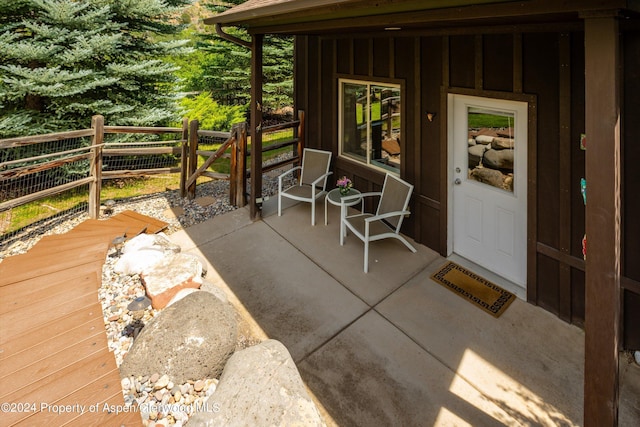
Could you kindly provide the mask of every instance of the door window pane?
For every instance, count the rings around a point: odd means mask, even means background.
[[[516,145],[514,135],[514,124],[515,116],[513,112],[468,107],[467,112],[468,134],[468,175],[469,179],[511,192],[513,192],[514,184],[514,157]]]

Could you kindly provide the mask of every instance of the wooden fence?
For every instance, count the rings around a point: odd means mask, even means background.
[[[90,138],[90,143],[77,148],[0,162],[0,184],[19,177],[35,176],[41,172],[55,169],[74,162],[87,161],[89,165],[88,173],[84,177],[19,196],[0,199],[0,212],[85,185],[89,186],[88,213],[91,218],[99,217],[102,180],[157,174],[180,173],[180,193],[182,197],[194,198],[196,194],[196,181],[198,177],[204,176],[216,179],[226,179],[230,181],[230,204],[243,207],[247,201],[247,180],[250,176],[246,162],[251,153],[248,143],[250,137],[246,123],[235,124],[230,132],[200,130],[198,120],[183,119],[181,127],[153,127],[105,126],[103,116],[94,116],[90,129],[70,131],[0,140],[0,150],[78,138]],[[302,138],[305,115],[300,111],[298,120],[272,126],[266,126],[260,130],[262,136],[292,128],[293,137],[263,146],[260,161],[267,152],[291,146],[294,155],[263,167],[261,171],[266,172],[300,161],[304,143]],[[104,162],[111,158],[132,158],[156,155],[172,155],[179,159],[179,166],[124,169],[104,168]],[[145,135],[176,135],[172,138],[160,141],[105,142],[105,136],[113,134]],[[199,150],[199,140],[207,136],[225,140],[216,152]],[[230,174],[220,174],[208,170],[216,159],[227,156],[230,160]],[[206,157],[202,165],[197,166],[199,157]]]

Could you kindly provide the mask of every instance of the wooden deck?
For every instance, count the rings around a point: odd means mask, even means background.
[[[106,220],[87,220],[64,235],[45,236],[27,253],[7,258],[0,265],[0,383],[1,421],[2,426],[25,425],[112,425],[139,426],[142,422],[139,412],[122,412],[124,405],[119,373],[113,354],[109,351],[101,306],[98,299],[98,290],[101,285],[102,269],[111,241],[118,236],[132,237],[142,232],[155,233],[166,227],[166,223],[127,210]]]

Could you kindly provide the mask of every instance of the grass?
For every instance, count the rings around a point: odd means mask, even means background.
[[[263,143],[263,149],[268,148],[269,146],[293,139],[293,129],[286,129],[272,133],[272,137],[264,138]],[[214,162],[209,169],[215,172],[229,174],[230,172],[230,160],[227,158],[221,157]],[[269,151],[263,153],[263,162],[270,160],[284,153],[291,151],[291,146],[287,146]],[[201,144],[198,146],[199,150],[214,152],[219,149],[222,144]],[[198,161],[198,168],[206,161],[207,157],[205,156],[199,156]],[[251,156],[247,156],[247,165],[249,165],[251,160]],[[248,148],[251,149],[250,137],[249,139]],[[225,153],[230,153],[230,149],[227,149]]]
[[[486,128],[508,128],[513,126],[514,122],[513,117],[489,114],[473,113],[468,115],[468,127],[473,129]]]
[[[39,221],[63,212],[86,211],[86,205],[88,201],[88,189],[84,187],[79,187],[56,195],[25,204],[4,212],[0,213],[0,225],[4,225],[0,229],[3,234],[14,232]],[[105,181],[102,186],[101,197],[102,202],[109,199],[125,199],[138,196],[158,193],[179,188],[179,174],[167,174]]]

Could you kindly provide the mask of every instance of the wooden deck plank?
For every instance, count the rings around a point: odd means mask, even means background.
[[[73,420],[69,423],[63,426],[76,427],[83,427],[106,426],[106,425],[113,426],[128,427],[141,426],[143,425],[141,416],[139,412],[132,412],[115,414],[111,414],[104,412],[97,414],[85,414]]]
[[[14,307],[21,304],[21,300],[36,298],[38,294],[46,294],[50,289],[64,282],[81,282],[87,280],[92,280],[97,281],[97,272],[88,273],[83,270],[77,270],[73,269],[56,272],[46,276],[46,281],[40,277],[32,278],[24,281],[0,287],[0,316],[8,311],[12,311]],[[99,286],[97,282],[95,286]]]
[[[84,252],[76,251],[73,256],[68,253],[63,257],[56,253],[49,253],[38,257],[37,262],[35,262],[33,257],[29,258],[29,253],[8,258],[0,264],[0,286],[5,286],[9,284],[19,282],[36,277],[41,276],[87,264],[92,264],[90,271],[101,271],[105,259],[107,246],[103,243],[90,245]]]
[[[124,402],[122,395],[121,385],[119,377],[107,374],[90,382],[72,393],[52,403],[53,407],[45,407],[43,411],[40,411],[25,419],[22,423],[28,423],[31,425],[55,425],[60,426],[69,423],[87,413],[94,419],[101,419],[100,414],[105,408],[104,403],[119,398]],[[56,411],[56,407],[67,407],[70,409],[63,413]]]
[[[72,393],[76,390],[85,386],[90,379],[110,375],[119,376],[113,355],[106,350],[95,353],[47,376],[37,383],[29,387],[21,387],[15,391],[6,389],[10,393],[4,393],[0,398],[3,402],[14,403],[35,403],[39,408],[41,404],[50,404]],[[4,413],[1,421],[7,425],[11,425],[29,416],[31,414],[19,413]]]
[[[29,386],[47,376],[73,364],[73,360],[82,359],[96,353],[104,352],[108,345],[105,334],[95,334],[92,336],[86,337],[70,346],[65,348],[53,348],[53,353],[47,358],[38,360],[30,365],[23,366],[22,368],[0,377],[1,382],[7,384],[13,384],[14,390]]]
[[[66,280],[47,280],[47,283],[40,286],[35,286],[21,282],[10,285],[0,288],[1,294],[7,296],[8,293],[13,298],[4,298],[0,299],[0,316],[10,316],[12,311],[19,310],[30,310],[41,311],[40,306],[44,305],[45,309],[59,305],[65,304],[70,295],[80,296],[97,291],[98,282],[96,273],[87,273],[83,269],[74,274],[71,272]]]
[[[105,334],[104,322],[102,318],[95,318],[94,320],[70,329],[65,333],[54,336],[14,353],[3,359],[0,365],[0,378],[1,378],[26,367],[34,364],[39,361],[44,360],[61,351],[71,347],[78,342],[78,337],[84,337],[91,338],[96,336]]]
[[[126,217],[128,221],[136,221],[143,224],[148,224],[147,233],[156,233],[165,229],[169,224],[165,222],[133,211],[127,210],[129,211],[123,211],[115,216],[119,218],[122,217]]]
[[[73,419],[67,423],[60,425],[69,426],[77,426],[81,427],[88,426],[102,426],[106,425],[127,426],[138,426],[142,425],[142,420],[138,406],[124,406],[124,398],[120,389],[117,393],[112,395],[102,401],[98,405],[99,412],[93,413],[84,413]],[[120,387],[120,382],[117,386]]]
[[[39,312],[15,312],[10,316],[2,316],[2,341],[8,341],[22,334],[29,334],[36,329],[44,327],[76,311],[91,307],[94,311],[102,312],[102,308],[98,302],[97,291],[94,293],[71,299],[65,305],[58,307],[55,313],[50,310],[45,309]]]
[[[47,251],[54,251],[61,252],[78,250],[87,245],[87,238],[78,237],[71,239],[61,239],[56,236],[51,235],[49,236],[45,236],[39,241],[37,245],[32,248],[30,252],[35,253],[33,252],[39,253],[40,252],[44,253]],[[104,237],[94,237],[95,243],[105,243]],[[109,245],[110,241],[105,244]]]
[[[32,330],[27,334],[21,334],[11,338],[5,337],[4,330],[4,323],[0,322],[3,332],[0,336],[0,361],[4,361],[14,354],[27,350],[49,339],[52,339],[66,334],[73,329],[96,323],[104,324],[102,309],[97,303],[96,305],[84,307],[65,316],[59,318],[54,322],[48,323],[46,328],[37,328]]]

